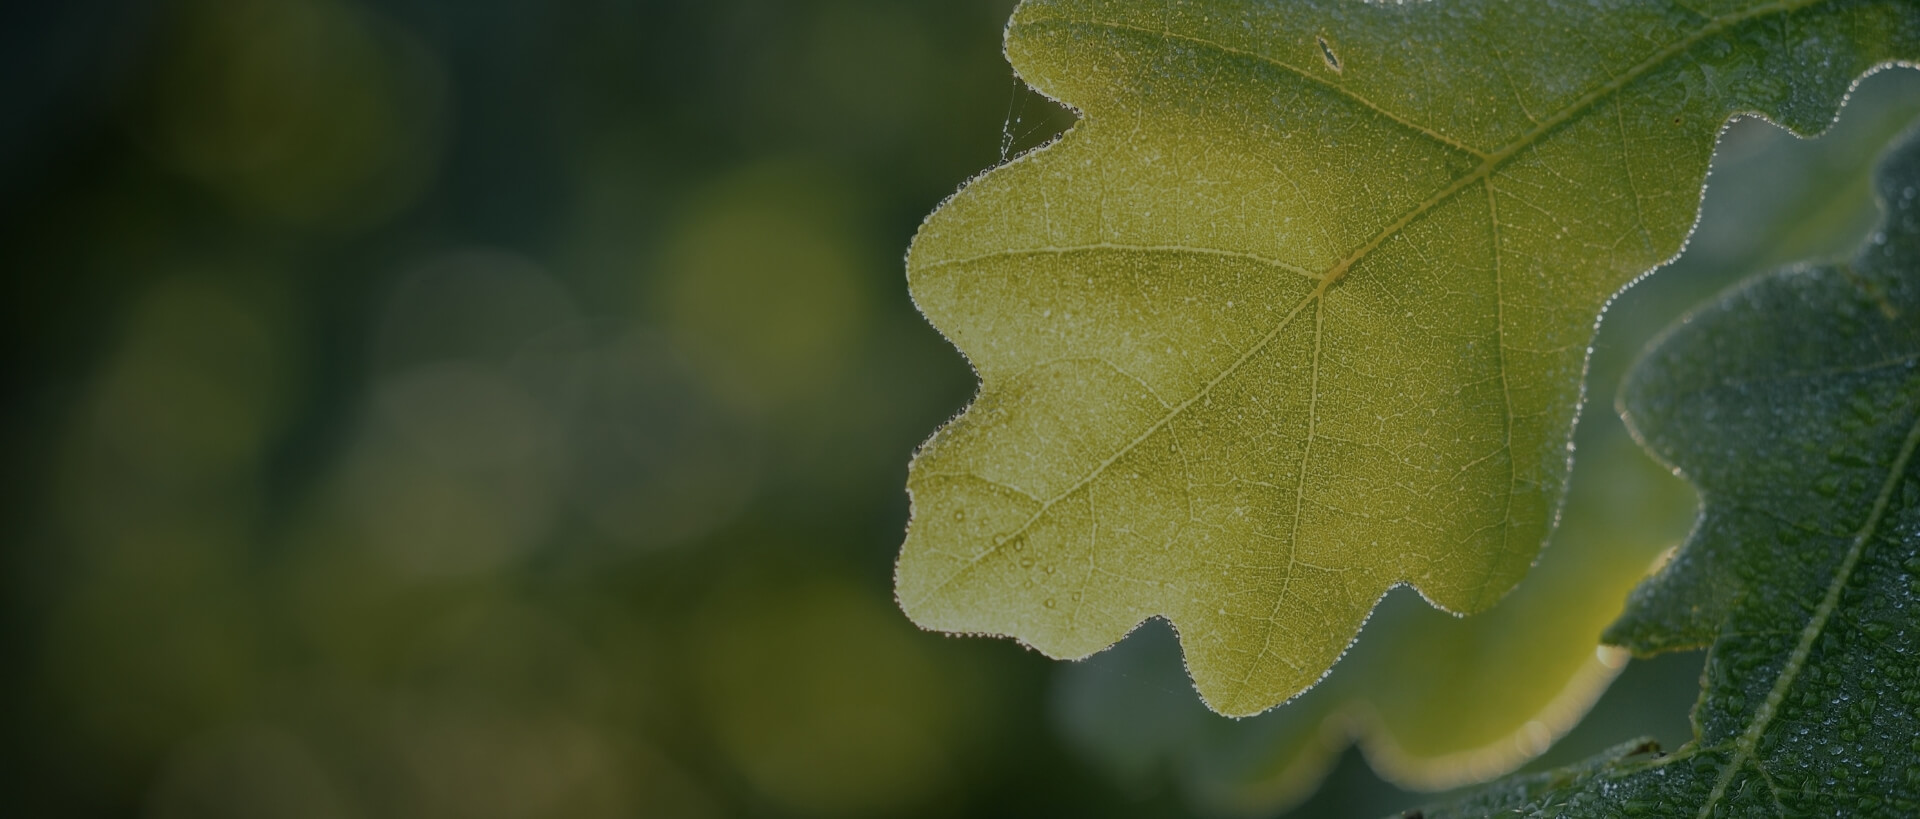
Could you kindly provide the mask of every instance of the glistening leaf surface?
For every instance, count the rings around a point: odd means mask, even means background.
[[[1920,54],[1920,26],[1908,1],[1801,0],[1688,7],[1645,3],[1447,2],[1405,4],[1028,0],[1007,28],[1008,57],[1033,87],[1079,108],[1084,117],[1061,141],[978,178],[927,220],[909,253],[909,280],[918,306],[972,360],[983,381],[976,404],[922,448],[908,477],[915,510],[898,569],[898,597],[909,615],[927,628],[1012,635],[1056,657],[1081,657],[1110,644],[1147,616],[1164,615],[1180,630],[1190,672],[1207,703],[1224,714],[1255,714],[1311,686],[1340,654],[1385,589],[1410,582],[1435,604],[1456,612],[1483,610],[1515,584],[1541,547],[1561,492],[1587,340],[1604,301],[1625,282],[1676,252],[1692,221],[1714,134],[1731,112],[1757,110],[1801,133],[1826,125],[1853,77],[1886,60]]]
[[[1641,652],[1710,644],[1694,740],[1671,755],[1650,760],[1600,759],[1577,768],[1502,783],[1439,815],[1617,816],[1635,811],[1677,816],[1910,816],[1920,813],[1920,542],[1920,261],[1920,131],[1916,131],[1884,164],[1878,190],[1888,211],[1884,228],[1848,263],[1786,270],[1751,281],[1676,327],[1637,368],[1624,397],[1629,416],[1650,449],[1672,463],[1701,490],[1706,515],[1672,564],[1637,590],[1607,638]]]

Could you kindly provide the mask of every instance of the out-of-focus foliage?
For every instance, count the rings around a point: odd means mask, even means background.
[[[1571,441],[1595,319],[1617,291],[1680,250],[1693,223],[1715,138],[1731,115],[1755,111],[1807,136],[1828,126],[1856,77],[1897,60],[1920,60],[1920,18],[1907,0],[1575,4],[1474,0],[1433,3],[1027,0],[1007,25],[1007,54],[1024,80],[1085,113],[1060,141],[975,179],[917,232],[907,265],[915,302],[981,373],[980,397],[917,452],[908,483],[914,504],[897,583],[903,609],[928,629],[1011,636],[1053,657],[1080,659],[1108,647],[1150,616],[1173,624],[1197,690],[1210,707],[1231,717],[1255,715],[1301,694],[1324,676],[1389,589],[1408,584],[1439,609],[1466,615],[1493,607],[1533,565],[1564,500]],[[1487,736],[1455,745],[1421,739],[1416,755],[1468,753]],[[1496,737],[1518,726],[1505,718],[1486,727]]]
[[[1591,406],[1581,419],[1567,509],[1540,562],[1509,598],[1484,615],[1448,618],[1404,591],[1388,597],[1348,656],[1315,689],[1283,708],[1238,723],[1211,718],[1186,689],[1174,648],[1159,630],[1135,635],[1108,653],[1063,670],[1058,688],[1066,730],[1077,746],[1124,782],[1152,780],[1164,769],[1181,783],[1198,810],[1211,814],[1258,815],[1307,797],[1337,752],[1356,738],[1381,773],[1410,788],[1430,788],[1487,778],[1546,750],[1546,743],[1570,727],[1613,677],[1596,655],[1596,640],[1654,559],[1684,538],[1695,516],[1691,490],[1643,453],[1611,410],[1611,395],[1632,357],[1659,328],[1699,298],[1754,268],[1802,255],[1836,253],[1875,216],[1863,188],[1874,152],[1920,111],[1920,73],[1894,70],[1865,81],[1831,131],[1812,141],[1800,141],[1761,121],[1745,120],[1723,134],[1694,242],[1679,260],[1624,292],[1602,322],[1588,375]],[[1618,740],[1636,731],[1661,734],[1671,747],[1685,738],[1685,722],[1615,711],[1599,722]],[[1620,697],[1633,697],[1637,680],[1630,675]]]
[[[1013,86],[996,42],[1008,4],[841,2],[493,4],[327,0],[54,3],[4,27],[12,70],[3,148],[7,398],[5,785],[10,811],[38,815],[409,817],[953,815],[1111,801],[1066,762],[1041,713],[1045,665],[1018,650],[932,639],[904,620],[891,600],[891,564],[906,506],[898,487],[911,448],[972,389],[966,368],[909,307],[900,260],[913,226],[966,175],[1066,122]],[[1044,122],[1003,147],[1010,102]]]
[[[1627,417],[1648,447],[1700,488],[1705,508],[1700,524],[1669,565],[1639,588],[1605,639],[1643,653],[1709,645],[1693,740],[1670,755],[1613,754],[1572,768],[1500,783],[1436,815],[1614,816],[1631,813],[1671,816],[1911,816],[1920,810],[1920,642],[1911,608],[1920,602],[1920,368],[1920,129],[1889,152],[1877,182],[1887,218],[1851,259],[1793,267],[1755,278],[1675,324],[1634,368],[1622,394]]]

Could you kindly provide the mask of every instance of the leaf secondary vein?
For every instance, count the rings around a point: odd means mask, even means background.
[[[1247,669],[1238,682],[1238,694],[1244,694],[1251,684],[1253,676],[1272,649],[1272,641],[1279,624],[1279,617],[1298,564],[1299,521],[1305,504],[1305,487],[1315,439],[1319,375],[1321,371],[1323,300],[1315,300],[1314,338],[1309,385],[1308,427],[1297,476],[1293,519],[1287,544],[1288,562],[1282,577],[1282,585],[1275,598],[1262,630],[1262,647],[1249,661]]]
[[[1495,291],[1494,306],[1496,370],[1499,374],[1502,403],[1502,449],[1506,454],[1509,477],[1500,525],[1503,539],[1510,534],[1514,494],[1518,480],[1517,470],[1512,451],[1514,418],[1512,394],[1507,375],[1504,338],[1505,329],[1504,304],[1504,289],[1499,218],[1496,193],[1490,176],[1483,184],[1488,200],[1490,233],[1492,240],[1492,275]],[[1490,572],[1482,584],[1482,593],[1492,576]]]
[[[925,270],[997,259],[1044,255],[1065,255],[1078,252],[1105,251],[1209,255],[1250,261],[1318,281],[1322,274],[1296,265],[1253,253],[1201,246],[1170,244],[1140,244],[1109,242],[1094,242],[1081,244],[1006,249],[969,256],[944,259],[926,263]]]
[[[1316,287],[1290,310],[1276,325],[1187,399],[1182,401],[1074,483],[1040,505],[1018,528],[995,537],[992,544],[914,600],[915,604],[938,594],[1007,544],[1019,540],[1060,501],[1079,492],[1118,461],[1213,390],[1271,344],[1306,306],[1320,299],[1360,261],[1425,214],[1473,184],[1487,178],[1522,151],[1608,97],[1707,38],[1751,19],[1800,10],[1829,0],[1778,0],[1738,12],[1713,18],[1690,34],[1661,48],[1626,71],[1591,90],[1510,143],[1483,158],[1481,163],[1415,206],[1323,272]],[[1161,32],[1106,21],[1063,18],[1026,21],[1026,26],[1051,22],[1140,33],[1204,45],[1229,54],[1254,58],[1299,72],[1291,66],[1198,37]],[[1354,98],[1391,119],[1400,120],[1364,99]],[[1443,137],[1441,143],[1474,152]],[[1302,74],[1315,82],[1337,89],[1320,78]],[[1424,134],[1429,129],[1410,125]]]

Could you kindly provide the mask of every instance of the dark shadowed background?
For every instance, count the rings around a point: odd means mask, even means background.
[[[533,3],[436,0],[76,0],[0,10],[0,278],[4,320],[4,597],[0,604],[0,787],[11,815],[92,817],[1168,816],[1184,811],[1180,792],[1154,777],[1117,781],[1062,738],[1054,663],[1005,641],[943,638],[916,630],[892,604],[891,567],[906,519],[905,466],[913,448],[972,394],[969,369],[911,307],[900,260],[920,219],[968,177],[1051,136],[1072,119],[1016,84],[998,49],[1010,0]],[[1730,132],[1707,224],[1686,261],[1623,299],[1596,361],[1602,411],[1633,348],[1673,315],[1744,272],[1851,245],[1872,218],[1864,178],[1877,145],[1920,109],[1916,72],[1887,72],[1865,86],[1838,143],[1797,145],[1759,122]],[[1683,741],[1698,655],[1637,664],[1555,758],[1572,758],[1644,731]],[[1423,800],[1378,783],[1350,753],[1307,815],[1386,812]]]

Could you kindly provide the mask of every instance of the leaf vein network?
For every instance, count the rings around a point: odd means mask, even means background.
[[[1081,491],[1117,462],[1210,393],[1271,344],[1307,306],[1323,298],[1359,261],[1424,215],[1477,182],[1487,178],[1528,147],[1703,40],[1748,20],[1804,9],[1830,0],[1780,0],[1711,19],[1685,37],[1675,40],[1623,72],[1587,92],[1504,147],[1486,155],[1448,138],[1430,133],[1440,142],[1483,157],[1479,164],[1409,210],[1322,273],[1315,288],[1283,316],[1281,320],[1192,395],[1176,405],[1081,478],[1041,504],[1019,527],[995,538],[993,543],[924,593],[921,600],[936,596],[1007,544],[1019,540],[1059,502]],[[1431,130],[1409,123],[1371,103],[1298,68],[1205,39],[1105,21],[1061,17],[1028,21],[1024,25],[1052,23],[1128,31],[1203,45],[1227,54],[1257,59],[1284,67],[1314,82],[1334,88],[1387,117],[1424,133]],[[958,262],[932,262],[930,266]]]

